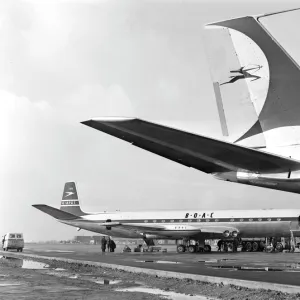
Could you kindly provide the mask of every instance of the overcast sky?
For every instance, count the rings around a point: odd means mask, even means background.
[[[46,204],[59,207],[64,183],[71,180],[76,181],[83,209],[87,211],[119,210],[193,209],[240,209],[277,208],[300,208],[300,195],[219,181],[205,174],[167,160],[78,123],[94,116],[127,115],[160,122],[195,132],[218,137],[221,131],[202,37],[205,23],[246,15],[258,14],[296,7],[298,1],[211,1],[112,1],[71,0],[59,1],[17,1],[0,1],[0,162],[0,234],[16,231],[23,232],[27,240],[43,240],[71,238],[77,234],[76,229],[58,223],[52,218],[33,208],[31,204]]]

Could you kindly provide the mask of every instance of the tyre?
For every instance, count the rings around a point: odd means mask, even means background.
[[[183,245],[178,245],[177,247],[177,251],[178,253],[182,253],[185,252],[185,246]]]
[[[283,250],[283,246],[281,242],[277,242],[276,245],[276,249],[278,252],[282,252]]]
[[[195,253],[195,249],[196,250],[194,245],[190,245],[189,247],[188,245],[188,252],[191,253]]]
[[[251,252],[252,250],[252,243],[251,242],[247,242],[246,245],[246,252]]]
[[[211,246],[209,245],[205,245],[204,248],[204,252],[211,252]]]
[[[253,242],[252,245],[252,250],[253,252],[257,252],[259,248],[259,244],[257,242]]]
[[[20,248],[20,252],[24,251],[23,250],[23,248]]]
[[[261,241],[259,245],[259,251],[264,251],[266,247],[265,242],[263,242]]]

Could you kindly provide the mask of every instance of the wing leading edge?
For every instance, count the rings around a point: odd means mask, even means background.
[[[81,123],[98,130],[131,143],[136,146],[181,164],[190,167],[197,169],[206,173],[213,173],[231,171],[246,170],[254,172],[269,173],[276,173],[300,170],[300,162],[292,159],[249,148],[196,134],[191,133],[165,126],[135,118],[99,118],[81,122]]]

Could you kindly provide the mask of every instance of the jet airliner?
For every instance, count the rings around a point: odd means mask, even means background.
[[[211,175],[217,179],[296,193],[300,192],[300,68],[293,56],[283,47],[269,29],[269,24],[277,20],[282,28],[286,22],[286,32],[294,26],[288,24],[288,20],[299,19],[299,9],[256,16],[250,16],[222,21],[207,25],[208,39],[208,57],[211,67],[211,76],[223,135],[224,139],[217,139],[161,125],[134,117],[104,117],[94,118],[81,123],[128,142],[136,146],[188,167],[194,168]],[[287,15],[285,21],[277,18]]]
[[[180,211],[164,211],[114,212],[86,213],[81,210],[76,187],[75,182],[67,182],[65,185],[60,210],[40,203],[32,206],[51,216],[61,223],[94,232],[108,235],[113,237],[143,239],[147,244],[156,239],[184,240],[184,243],[177,246],[178,252],[183,252],[188,244],[188,252],[195,252],[195,246],[188,243],[191,240],[197,241],[204,251],[210,252],[210,247],[204,244],[206,239],[214,239],[264,237],[270,236],[275,237],[293,237],[300,236],[300,209],[296,210],[291,209],[239,210],[203,210],[195,209]]]

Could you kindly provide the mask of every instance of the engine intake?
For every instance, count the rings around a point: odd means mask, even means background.
[[[236,231],[234,231],[231,233],[232,237],[237,237],[238,236],[238,232]]]
[[[223,233],[224,237],[229,237],[230,233],[229,230],[225,230]]]

